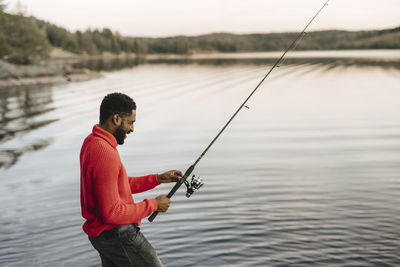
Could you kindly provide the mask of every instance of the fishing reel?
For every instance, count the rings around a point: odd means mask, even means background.
[[[193,175],[191,180],[190,183],[186,180],[184,182],[187,188],[187,190],[186,197],[188,198],[193,194],[195,190],[199,190],[204,184],[203,180],[199,177],[195,177],[195,175]]]

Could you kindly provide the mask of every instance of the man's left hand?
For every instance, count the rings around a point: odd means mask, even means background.
[[[181,171],[177,170],[172,170],[158,175],[157,178],[158,182],[161,183],[166,183],[177,182],[183,175]]]

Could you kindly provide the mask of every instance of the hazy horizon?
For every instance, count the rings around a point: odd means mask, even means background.
[[[140,37],[167,37],[183,35],[192,36],[215,33],[249,34],[257,33],[297,32],[302,29],[307,22],[326,1],[322,0],[308,0],[306,3],[292,0],[273,1],[269,0],[231,1],[224,0],[216,1],[210,0],[196,1],[173,0],[166,2],[156,0],[151,2],[114,0],[111,5],[109,1],[102,1],[87,0],[83,2],[76,0],[72,0],[67,2],[46,0],[19,0],[26,15],[31,15],[72,31],[80,30],[108,28],[125,36]],[[369,30],[375,30],[399,27],[400,23],[398,16],[400,9],[400,1],[396,0],[369,1],[355,0],[349,1],[341,0],[331,0],[318,18],[310,27],[309,31],[330,30],[344,30],[348,31]],[[7,11],[16,12],[17,0],[4,0],[8,4]]]

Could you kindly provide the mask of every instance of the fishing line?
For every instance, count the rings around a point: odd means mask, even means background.
[[[197,164],[207,152],[226,128],[236,116],[240,111],[244,107],[249,108],[246,104],[248,101],[274,69],[281,63],[287,53],[295,47],[297,42],[304,37],[305,32],[310,25],[320,13],[328,4],[330,0],[327,0],[325,3],[312,18],[304,28],[290,45],[284,52],[262,79],[255,88],[245,100],[239,107],[228,121],[219,132],[194,163],[188,168],[183,176],[175,185],[168,194],[167,197],[170,199],[184,182],[187,187],[187,191],[186,196],[189,197],[193,194],[194,191],[199,189],[203,184],[202,180],[198,177],[192,176],[192,180],[188,183],[187,179],[193,171]],[[148,220],[152,222],[158,214],[160,212],[156,211],[151,214]]]

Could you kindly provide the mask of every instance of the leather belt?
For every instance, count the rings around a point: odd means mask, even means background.
[[[125,231],[129,229],[130,228],[134,227],[136,230],[140,230],[136,223],[132,223],[134,224],[122,225],[118,225],[113,228],[108,230],[105,230],[100,234],[107,238],[110,238],[114,236],[118,236],[119,234],[120,233]]]

